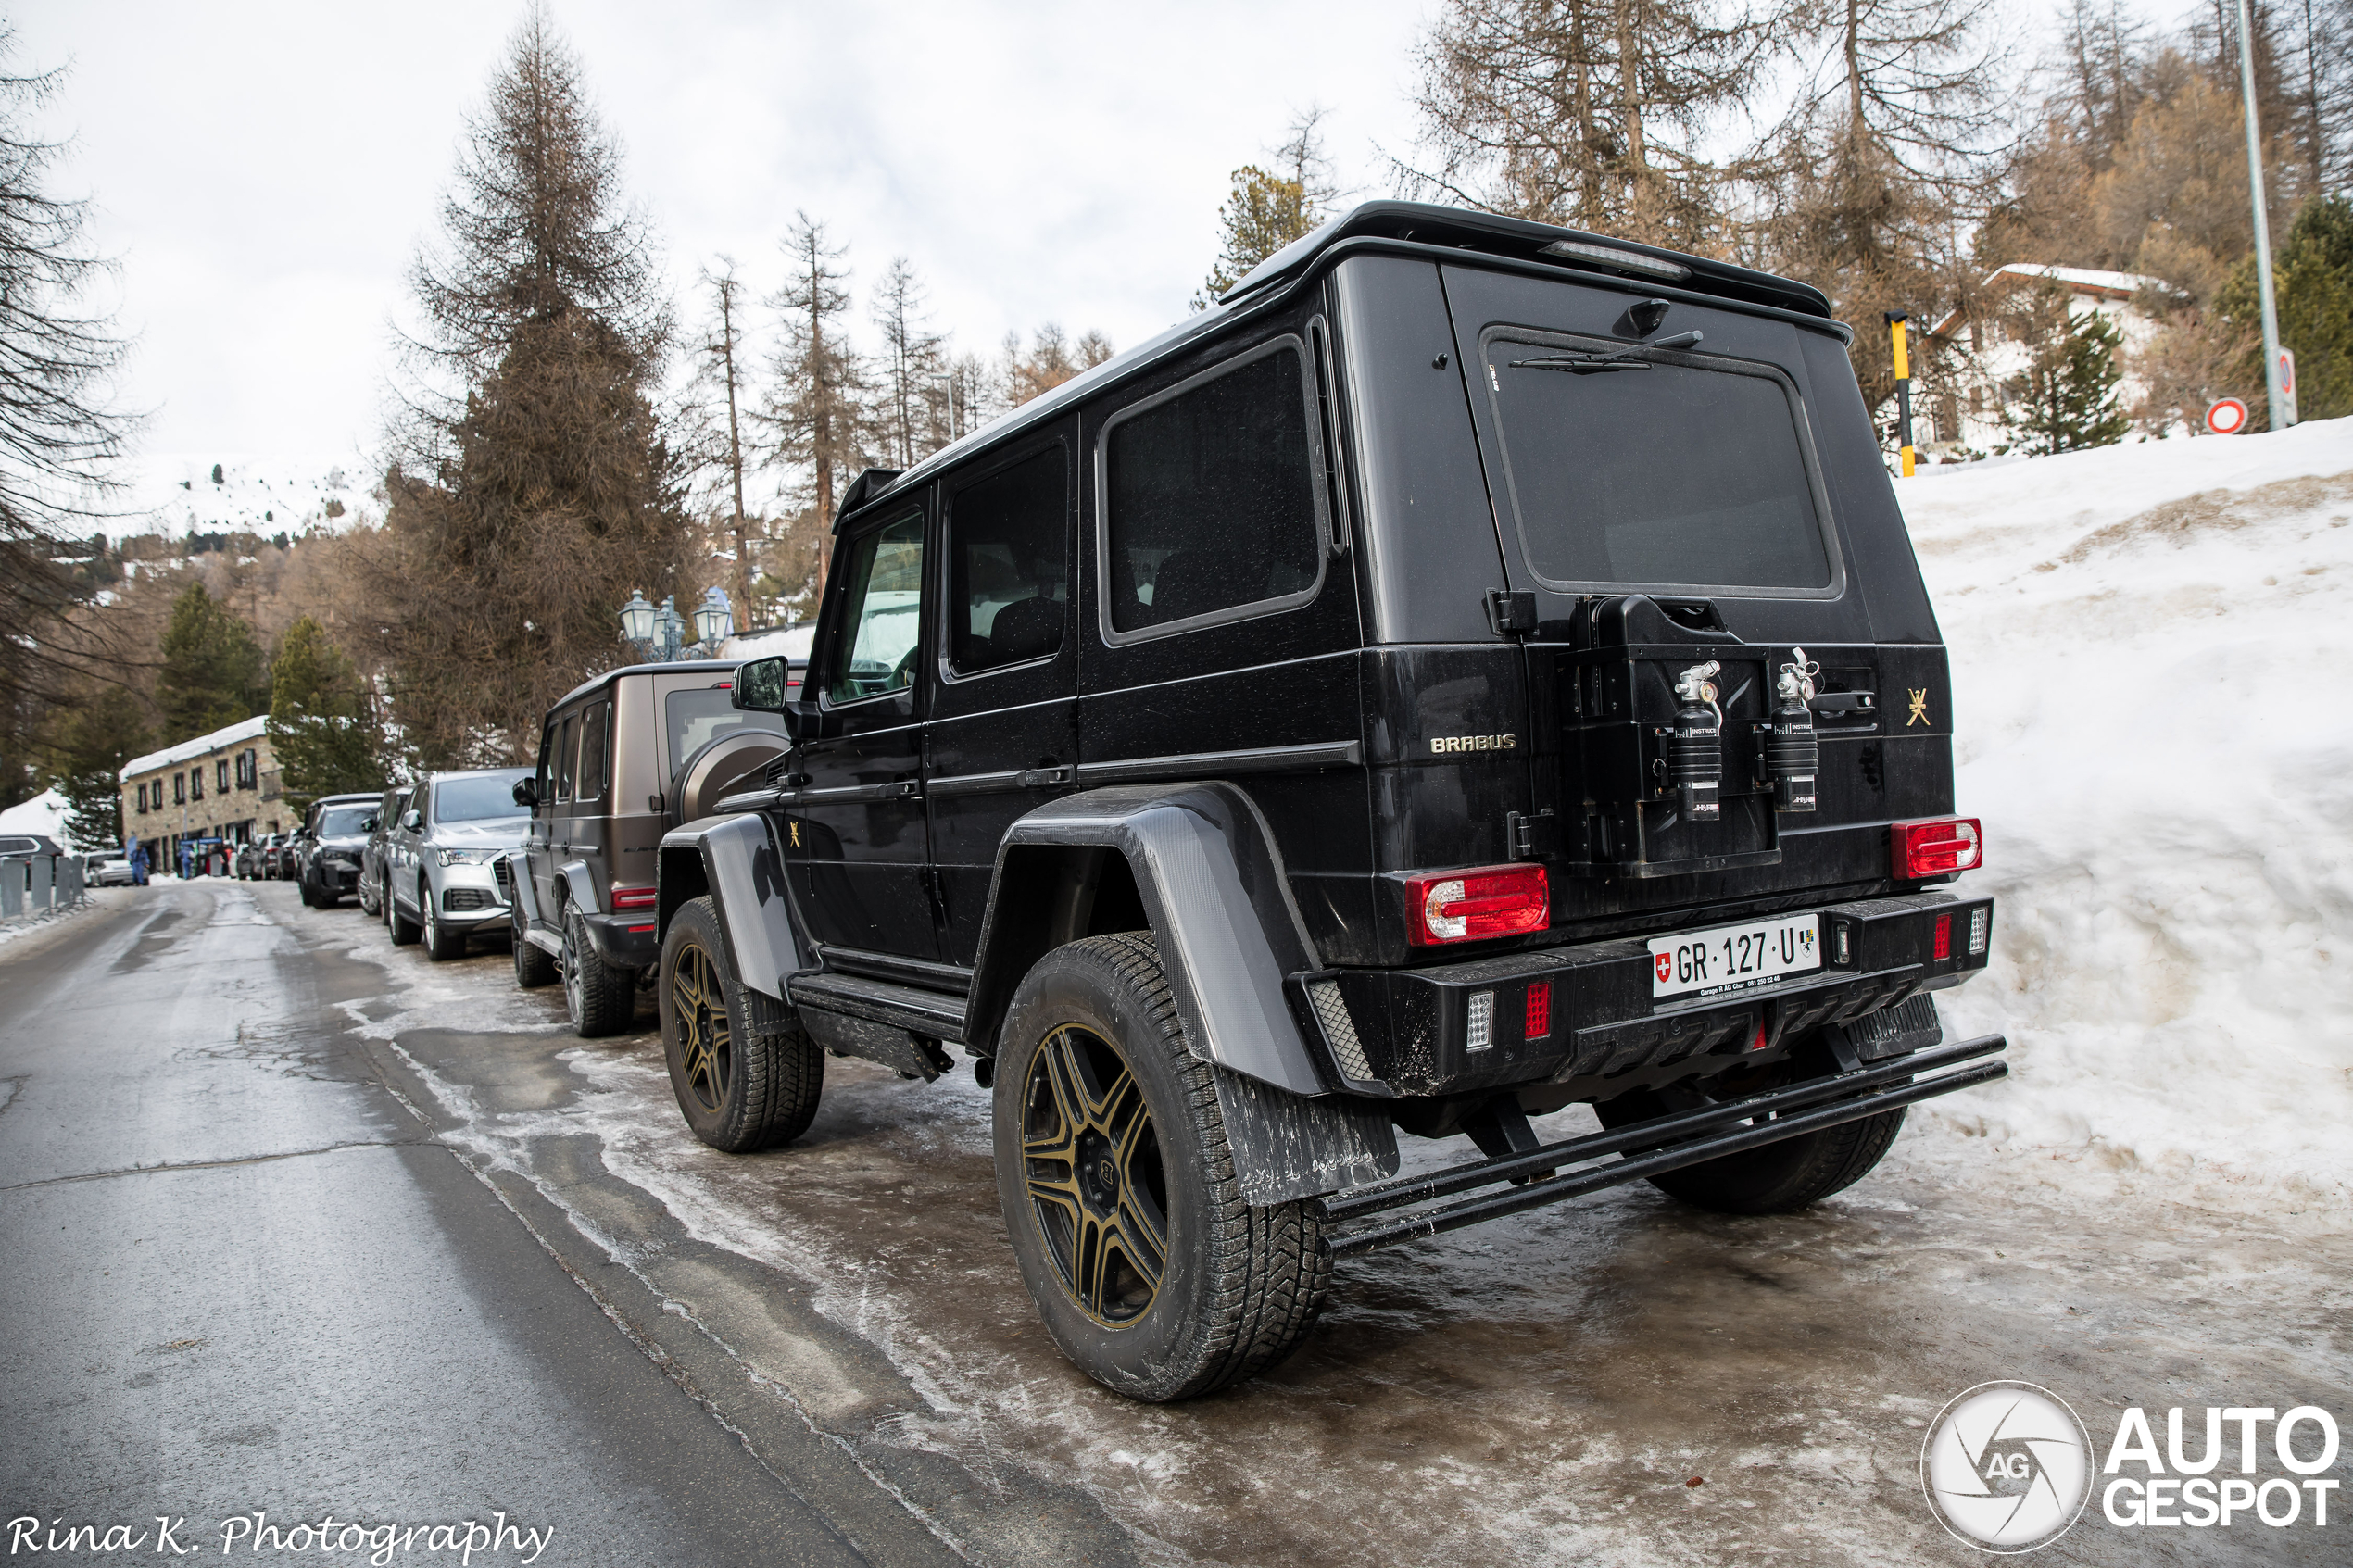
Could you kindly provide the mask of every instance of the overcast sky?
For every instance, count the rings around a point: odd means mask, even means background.
[[[891,255],[905,254],[930,287],[934,321],[973,350],[1049,320],[1132,345],[1180,317],[1211,262],[1229,170],[1278,141],[1294,112],[1320,103],[1339,175],[1365,194],[1387,194],[1382,153],[1410,150],[1413,48],[1438,0],[1196,0],[1181,6],[1030,4],[867,5],[852,0],[554,0],[603,117],[624,148],[626,184],[653,218],[686,321],[698,316],[697,270],[724,253],[761,295],[782,276],[777,244],[796,207],[823,219],[849,248],[861,297]],[[116,303],[137,345],[126,400],[153,413],[141,442],[147,454],[366,454],[375,444],[404,268],[434,219],[462,127],[522,12],[520,0],[407,0],[399,6],[41,0],[14,6],[17,69],[70,67],[41,129],[74,142],[53,183],[94,200],[94,242],[122,264]],[[2018,0],[2041,31],[2056,0]]]
[[[782,277],[777,244],[796,207],[823,219],[849,248],[861,296],[892,255],[907,255],[930,288],[935,324],[985,353],[1013,327],[1101,328],[1124,347],[1177,320],[1214,257],[1216,212],[1233,166],[1254,159],[1310,102],[1329,107],[1328,144],[1348,177],[1371,181],[1378,144],[1400,147],[1411,135],[1409,54],[1427,0],[1352,0],[1346,6],[1273,0],[1147,8],[1098,5],[899,5],[556,0],[552,14],[577,48],[599,110],[625,149],[625,182],[652,217],[687,319],[698,269],[726,253],[761,295]],[[120,261],[120,321],[137,340],[128,400],[153,412],[141,445],[148,453],[343,453],[374,442],[405,266],[434,220],[461,130],[522,14],[521,4],[409,0],[399,6],[43,2],[19,6],[15,69],[71,67],[42,129],[74,139],[55,186],[95,198],[95,243]]]

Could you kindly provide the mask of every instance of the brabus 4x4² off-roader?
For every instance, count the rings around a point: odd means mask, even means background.
[[[991,1085],[1000,1202],[1024,1275],[1058,1344],[1107,1386],[1150,1400],[1202,1393],[1273,1364],[1305,1333],[1334,1259],[1642,1178],[1700,1206],[1749,1214],[1797,1208],[1856,1181],[1882,1157],[1908,1104],[2003,1075],[2000,1037],[1944,1046],[1931,996],[1984,966],[1992,904],[1942,890],[1981,858],[1978,824],[1954,809],[1946,657],[1837,324],[1813,289],[1720,264],[1475,213],[1383,202],[1360,207],[1269,259],[1212,309],[903,472],[868,471],[845,495],[807,683],[790,702],[779,661],[744,664],[732,700],[782,714],[792,747],[661,842],[661,1018],[676,1096],[696,1134],[724,1150],[777,1145],[808,1126],[828,1050],[932,1078],[959,1046]],[[1470,1135],[1486,1159],[1400,1181],[1398,1133]],[[1542,1145],[1529,1117],[1592,1101],[1604,1132]]]

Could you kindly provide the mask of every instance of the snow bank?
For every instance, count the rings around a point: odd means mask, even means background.
[[[1950,1035],[2007,1031],[2015,1074],[2009,1084],[1915,1114],[1939,1138],[1979,1135],[2050,1152],[2069,1171],[2169,1198],[2230,1206],[2341,1208],[2353,1184],[2353,731],[2341,672],[2353,665],[2353,419],[2272,434],[2139,444],[1903,482],[1898,487],[1953,659],[1960,809],[1985,819],[1989,864],[1963,885],[1999,897],[1992,972],[1943,1001]]]

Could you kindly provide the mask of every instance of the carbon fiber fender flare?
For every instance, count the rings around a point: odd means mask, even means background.
[[[702,818],[669,831],[660,843],[657,873],[657,939],[665,939],[674,913],[691,899],[707,894],[713,898],[736,975],[753,989],[789,1005],[784,989],[786,977],[810,966],[806,946],[796,927],[786,897],[784,859],[765,816],[744,813]]]

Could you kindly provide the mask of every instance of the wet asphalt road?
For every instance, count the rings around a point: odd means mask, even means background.
[[[349,910],[304,911],[286,886],[198,884],[149,890],[0,955],[0,1509],[101,1523],[171,1511],[212,1530],[231,1512],[439,1523],[490,1515],[558,1529],[544,1562],[866,1562],[1357,1563],[1972,1562],[1922,1505],[1917,1469],[1924,1424],[1951,1396],[1989,1378],[2032,1380],[2068,1399],[2104,1450],[2124,1406],[2313,1404],[2353,1415],[2353,1252],[2340,1214],[2213,1214],[2045,1155],[1984,1156],[1948,1129],[1912,1128],[1878,1174],[1806,1215],[1742,1222],[1692,1213],[1641,1187],[1341,1264],[1327,1314],[1299,1357],[1254,1385],[1188,1407],[1139,1408],[1096,1389],[1055,1354],[1014,1274],[988,1173],[986,1098],[963,1070],[927,1087],[834,1060],[817,1124],[792,1148],[735,1160],[696,1145],[677,1117],[652,1031],[591,1043],[562,1032],[557,995],[516,991],[503,949],[436,966]],[[2037,1562],[2347,1562],[2352,1499],[2325,1529],[2120,1530],[2092,1513]],[[1468,1149],[1421,1145],[1408,1158],[1441,1163]]]

